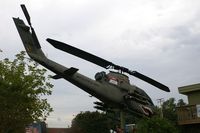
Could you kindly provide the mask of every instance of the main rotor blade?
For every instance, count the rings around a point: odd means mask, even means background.
[[[51,44],[56,48],[66,52],[70,54],[74,55],[88,61],[100,66],[104,68],[108,69],[109,67],[114,65],[113,63],[103,59],[99,57],[84,51],[75,47],[69,45],[65,43],[61,42],[51,39],[48,38],[47,41]]]
[[[75,47],[69,45],[62,42],[61,42],[51,39],[48,38],[47,41],[51,44],[56,48],[71,54],[81,58],[85,60],[89,61],[104,68],[109,69],[107,68],[112,68],[116,70],[121,70],[119,71],[125,72],[142,80],[147,82],[152,85],[160,89],[168,92],[170,91],[168,87],[146,76],[136,71],[131,71],[127,68],[114,64],[113,63],[99,57],[84,51]]]
[[[128,72],[131,76],[132,75],[142,80],[147,82],[152,85],[164,91],[169,92],[170,92],[169,88],[166,86],[156,81],[155,80],[148,77],[136,71],[130,71]]]

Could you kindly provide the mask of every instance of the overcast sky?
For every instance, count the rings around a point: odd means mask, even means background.
[[[96,72],[105,70],[95,65],[60,51],[54,48],[46,42],[46,38],[50,38],[65,42],[99,56],[115,63],[140,72],[151,77],[168,86],[171,91],[170,93],[164,92],[136,78],[130,77],[132,83],[144,89],[150,96],[155,104],[157,104],[156,99],[163,98],[166,100],[171,97],[178,99],[182,98],[186,100],[186,97],[178,93],[178,87],[200,82],[200,72],[199,68],[200,64],[200,0],[174,0],[172,1],[166,0],[77,0],[5,0],[0,0],[0,16],[1,20],[0,31],[0,48],[3,52],[0,53],[0,59],[7,58],[13,59],[15,54],[24,49],[21,41],[12,19],[12,17],[19,17],[25,20],[19,4],[25,4],[30,14],[33,25],[42,47],[46,55],[51,59],[68,67],[73,66],[79,68],[79,72],[93,79]],[[47,120],[49,127],[63,127],[71,124],[71,121],[75,115],[81,111],[93,110],[93,102],[97,100],[88,96],[90,95],[64,80],[51,80],[54,85],[53,94],[47,98],[54,109],[54,111]]]

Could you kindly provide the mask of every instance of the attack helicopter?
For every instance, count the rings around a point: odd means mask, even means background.
[[[25,6],[26,5],[20,5],[28,22],[28,27],[21,18],[13,18],[15,24],[24,46],[29,56],[34,60],[46,68],[50,70],[56,74],[51,78],[58,79],[62,78],[68,81],[81,89],[86,92],[100,100],[102,102],[95,102],[96,105],[95,108],[106,111],[111,111],[117,109],[126,112],[148,117],[154,115],[154,105],[150,97],[146,94],[144,90],[134,85],[130,84],[129,78],[126,74],[136,77],[166,92],[170,92],[169,88],[153,79],[146,76],[136,71],[133,71],[125,67],[117,65],[111,62],[82,50],[65,43],[55,40],[48,38],[47,41],[57,49],[61,50],[95,64],[111,71],[107,75],[104,71],[96,73],[95,80],[78,73],[79,68],[71,67],[69,68],[55,62],[47,58],[43,52],[40,44],[38,40],[34,29],[32,26],[29,14]]]

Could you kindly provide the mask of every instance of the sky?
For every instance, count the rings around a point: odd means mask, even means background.
[[[0,31],[0,49],[4,52],[0,52],[0,60],[6,58],[13,59],[15,55],[24,49],[21,41],[12,19],[12,17],[18,17],[26,20],[20,8],[20,4],[25,4],[31,17],[32,24],[35,30],[43,50],[47,57],[59,63],[68,67],[74,67],[79,68],[79,72],[93,79],[96,72],[104,71],[108,71],[100,67],[58,50],[46,42],[46,38],[52,38],[69,44],[99,56],[116,64],[124,66],[132,70],[138,71],[166,85],[170,88],[171,92],[169,93],[160,90],[134,77],[130,77],[131,83],[143,88],[152,99],[154,104],[158,104],[156,99],[163,98],[166,100],[172,97],[176,98],[177,100],[181,98],[187,101],[187,97],[178,93],[178,87],[198,83],[200,82],[200,73],[199,69],[200,63],[200,7],[200,0],[175,0],[171,1],[167,0],[103,0],[36,0],[0,0],[0,16],[1,20]],[[47,122],[49,127],[64,127],[71,126],[71,121],[75,115],[82,111],[94,111],[93,102],[98,100],[85,92],[61,78],[60,80],[50,80],[54,86],[52,95],[48,97],[48,101],[55,111],[48,117]]]

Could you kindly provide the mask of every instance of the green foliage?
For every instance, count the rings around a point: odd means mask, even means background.
[[[163,102],[162,106],[163,112],[163,117],[169,120],[172,124],[177,125],[177,118],[176,107],[178,106],[182,106],[187,104],[182,100],[184,99],[179,99],[177,103],[175,102],[175,98],[169,98],[169,99],[164,102]]]
[[[164,102],[163,102],[162,106],[163,112],[163,117],[167,119],[172,123],[175,125],[177,124],[177,118],[176,107],[175,98],[171,98],[169,99]]]
[[[137,125],[137,133],[177,133],[177,130],[176,129],[168,120],[160,118],[161,117],[151,117],[153,118],[145,119],[141,120]]]
[[[176,107],[179,106],[183,106],[187,104],[182,100],[184,99],[179,99],[177,103],[175,102],[175,98],[169,98],[169,99],[164,102],[163,102],[162,106],[162,110],[161,112],[161,108],[157,106],[156,106],[155,110],[157,115],[155,116],[160,117],[162,116],[161,113],[163,113],[163,117],[165,119],[171,123],[180,133],[182,129],[181,128],[177,123],[177,116]]]
[[[186,105],[186,104],[183,99],[179,99],[176,106],[178,106],[178,107]]]
[[[20,132],[20,130],[24,130],[24,126],[33,122],[34,121],[39,121],[46,118],[52,110],[52,109],[47,101],[47,99],[43,98],[46,95],[50,95],[51,93],[52,84],[48,82],[49,79],[46,74],[46,70],[38,67],[37,63],[25,57],[25,52],[21,52],[21,53],[16,55],[16,59],[12,61],[8,59],[3,59],[5,60],[0,61],[0,132]]]
[[[177,112],[176,111],[176,107],[179,106],[183,106],[187,104],[182,100],[184,99],[179,99],[177,103],[175,102],[175,98],[169,98],[169,99],[164,102],[163,102],[162,106],[163,110],[163,117],[169,121],[170,121],[170,123],[174,125],[176,128],[177,129],[180,131],[182,130],[180,126],[179,126],[177,122],[178,120]]]
[[[72,127],[73,133],[109,133],[109,122],[105,114],[104,113],[96,112],[98,111],[94,112],[85,111],[87,112],[82,112],[77,115],[73,120],[72,123]]]

